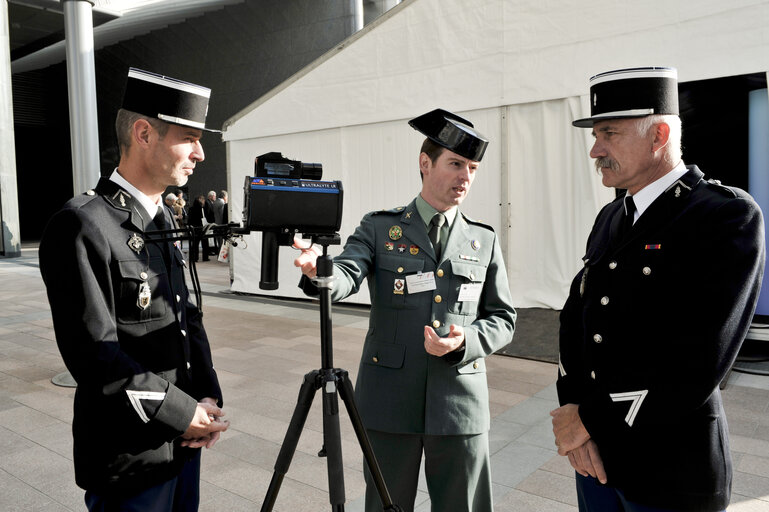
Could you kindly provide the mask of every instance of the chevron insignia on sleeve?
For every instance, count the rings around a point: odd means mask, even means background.
[[[632,427],[636,416],[649,390],[641,390],[639,391],[635,391],[619,393],[613,393],[609,395],[614,402],[625,401],[632,401],[630,408],[625,418],[627,424]]]
[[[141,404],[141,400],[164,400],[166,393],[162,392],[138,391],[126,390],[127,395],[133,407],[143,422],[147,424],[150,420]]]

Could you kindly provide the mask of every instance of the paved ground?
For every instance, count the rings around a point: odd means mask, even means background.
[[[215,448],[203,453],[202,511],[251,511],[260,509],[304,374],[320,367],[319,320],[317,305],[240,297],[221,292],[228,289],[228,268],[212,261],[199,267],[203,284],[205,320],[225,395],[226,407],[232,426]],[[22,258],[0,260],[0,478],[0,511],[83,511],[82,491],[74,485],[70,429],[73,389],[52,385],[51,379],[65,370],[57,350],[34,247],[24,247]],[[556,367],[550,364],[496,355],[488,359],[492,420],[490,437],[497,512],[577,511],[573,474],[566,460],[555,453],[548,412],[556,406],[554,386]],[[735,471],[731,512],[769,511],[769,378],[733,373],[724,394],[731,432]],[[325,461],[315,456],[322,444],[320,400],[316,399],[274,510],[296,512],[329,510]],[[366,311],[334,307],[334,366],[349,370],[354,380],[366,326]],[[360,511],[364,489],[360,451],[345,413],[341,417],[347,511]],[[418,511],[429,511],[428,494],[420,492]]]

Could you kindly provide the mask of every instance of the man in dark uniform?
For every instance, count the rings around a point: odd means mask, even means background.
[[[746,192],[706,179],[696,166],[685,166],[681,159],[681,124],[678,114],[677,73],[673,68],[639,68],[604,73],[591,78],[591,117],[573,122],[576,127],[592,127],[595,143],[590,153],[605,185],[628,191],[600,211],[587,243],[584,266],[575,278],[561,316],[558,392],[561,407],[551,412],[558,453],[567,455],[576,472],[579,511],[723,511],[729,503],[732,471],[727,427],[719,387],[733,362],[750,325],[759,292],[765,257],[763,220],[759,207]]]
[[[355,390],[356,401],[393,501],[407,511],[413,510],[422,455],[433,510],[491,512],[492,506],[488,437],[490,422],[485,357],[512,341],[515,318],[500,242],[491,227],[466,217],[457,209],[467,195],[488,143],[469,121],[443,110],[435,110],[408,122],[426,136],[419,158],[423,190],[408,206],[368,213],[334,262],[335,282],[331,300],[340,300],[357,292],[363,279],[368,279],[372,308]],[[305,274],[303,281],[315,276],[316,249],[307,249],[295,262]],[[367,467],[366,511],[372,512],[383,508]],[[309,294],[318,293],[310,287],[304,287]]]
[[[108,179],[102,177],[96,188],[70,200],[49,222],[40,244],[40,269],[47,288],[57,343],[66,365],[77,383],[73,423],[75,475],[77,484],[86,490],[85,499],[89,510],[197,511],[199,496],[200,447],[211,447],[229,424],[221,418],[222,393],[212,363],[209,344],[198,309],[191,303],[184,277],[184,261],[178,242],[150,243],[146,232],[172,228],[173,218],[160,200],[167,186],[182,186],[204,155],[200,144],[210,89],[131,68],[122,107],[117,116],[116,126],[121,155],[119,165]]]

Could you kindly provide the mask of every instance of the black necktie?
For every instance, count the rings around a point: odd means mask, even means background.
[[[440,233],[442,225],[445,223],[445,216],[441,213],[436,213],[432,218],[430,222],[431,226],[428,235],[433,246],[436,257],[436,260],[440,260],[441,250],[441,244]]]

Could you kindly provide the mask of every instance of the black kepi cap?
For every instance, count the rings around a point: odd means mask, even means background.
[[[408,121],[409,125],[437,144],[472,161],[481,161],[489,141],[476,130],[471,122],[443,109],[437,109]]]
[[[124,109],[150,117],[157,118],[166,122],[212,132],[221,131],[206,128],[205,123],[211,89],[202,86],[135,68],[129,68],[128,77],[122,107]]]
[[[590,128],[595,122],[610,119],[642,117],[655,114],[679,115],[677,76],[677,69],[668,67],[640,67],[610,71],[590,77],[590,93],[591,117],[575,120],[572,124],[577,127]]]

